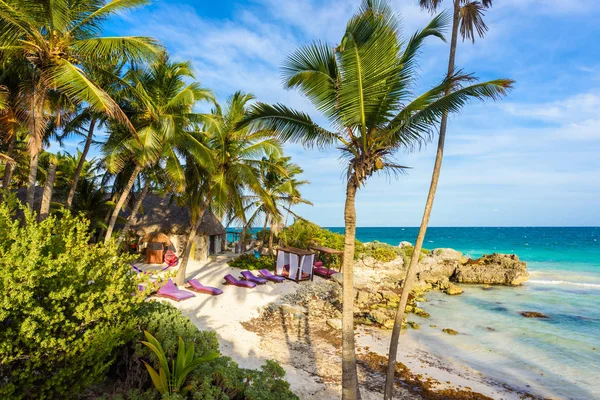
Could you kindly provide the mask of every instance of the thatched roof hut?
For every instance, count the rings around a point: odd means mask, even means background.
[[[143,201],[141,209],[137,216],[136,221],[131,227],[141,236],[154,232],[160,232],[169,235],[187,235],[189,231],[190,221],[190,214],[188,206],[180,207],[168,197],[163,197],[153,194],[148,194]],[[226,230],[213,213],[208,212],[203,215],[202,222],[197,232],[198,234],[209,236],[226,234]]]

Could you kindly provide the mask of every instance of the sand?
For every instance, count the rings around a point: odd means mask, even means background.
[[[198,294],[193,298],[179,303],[165,299],[160,300],[172,303],[191,319],[199,329],[215,331],[218,337],[221,353],[232,358],[241,366],[247,368],[258,368],[268,359],[275,359],[286,371],[286,380],[291,384],[291,389],[303,399],[329,399],[341,397],[340,386],[341,369],[339,351],[331,345],[331,341],[317,336],[307,337],[304,329],[308,330],[306,321],[299,320],[296,326],[276,332],[256,333],[245,328],[242,324],[260,315],[260,310],[271,303],[281,302],[281,298],[298,290],[299,285],[319,285],[324,281],[316,276],[313,282],[296,283],[291,281],[276,284],[270,283],[249,289],[222,284],[222,277],[229,273],[237,277],[240,270],[229,267],[226,262],[234,256],[231,252],[210,258],[209,263],[189,262],[186,279],[196,278],[204,285],[219,287],[225,292],[219,296]],[[472,390],[495,399],[520,399],[519,394],[506,389],[481,372],[455,362],[448,355],[433,354],[429,351],[427,341],[420,338],[418,331],[410,331],[402,336],[398,357],[414,374],[421,374],[424,379],[431,378],[441,383],[435,389],[454,388]],[[389,332],[359,328],[357,338],[358,353],[363,354],[370,352],[386,355],[389,342]],[[363,386],[362,395],[365,400],[382,398],[379,382],[361,374],[360,378],[371,384]],[[398,390],[398,398],[422,398],[413,392]],[[160,268],[140,265],[143,269],[151,269],[155,271]]]

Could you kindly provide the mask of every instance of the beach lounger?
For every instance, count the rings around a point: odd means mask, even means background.
[[[279,283],[284,281],[285,279],[284,277],[275,275],[273,274],[269,271],[265,269],[262,269],[258,271],[263,277],[274,282],[275,282]]]
[[[313,266],[316,267],[321,267],[325,264],[321,261],[317,261],[315,262],[314,262]]]
[[[184,300],[195,296],[193,293],[179,289],[170,278],[169,281],[158,290],[157,295],[159,296],[168,298],[173,300],[178,301]]]
[[[326,279],[328,279],[334,274],[338,272],[338,271],[331,269],[329,269],[323,266],[316,266],[314,269],[314,274],[315,274],[322,277]]]
[[[224,277],[226,284],[230,284],[236,286],[250,288],[254,288],[256,285],[256,283],[248,281],[243,281],[237,280],[233,275],[229,274]]]
[[[242,271],[241,274],[246,281],[255,282],[253,283],[260,284],[266,284],[267,280],[263,278],[255,276],[252,272],[248,271]]]
[[[202,285],[198,280],[194,279],[189,279],[188,283],[190,287],[189,289],[196,292],[205,294],[214,295],[214,296],[219,295],[223,293],[223,291],[219,289],[214,287],[206,286]]]

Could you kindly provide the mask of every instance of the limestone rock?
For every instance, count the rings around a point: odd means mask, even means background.
[[[369,293],[365,291],[359,290],[357,292],[356,302],[356,306],[360,308],[367,306],[370,302],[370,293]]]
[[[428,313],[424,310],[420,308],[416,307],[415,307],[413,312],[414,314],[423,318],[430,318],[430,314]]]
[[[392,291],[388,290],[387,290],[380,292],[380,293],[385,301],[390,305],[395,305],[399,304],[400,300],[400,296]]]
[[[409,247],[413,247],[413,246],[410,242],[406,241],[403,241],[399,243],[398,247],[400,248]]]
[[[420,328],[420,325],[417,323],[412,321],[408,321],[407,324],[410,328],[417,330],[421,329]]]
[[[463,289],[457,285],[450,283],[448,287],[445,289],[445,293],[449,295],[459,295],[463,293]]]
[[[521,284],[529,279],[529,274],[526,269],[526,263],[519,260],[518,256],[514,254],[508,255],[495,253],[490,255],[485,255],[478,259],[469,261],[463,265],[458,266],[452,280],[460,283],[493,284],[516,286]]]
[[[307,312],[308,312],[306,308],[303,307],[298,305],[286,304],[284,303],[279,306],[280,310],[286,315],[289,315],[297,319],[303,318]]]
[[[519,313],[521,314],[521,315],[527,318],[549,318],[549,317],[542,313],[533,311],[524,311]]]
[[[326,320],[327,325],[336,330],[342,330],[342,323],[341,319],[333,318]]]
[[[434,258],[445,261],[459,261],[459,262],[463,260],[463,254],[456,250],[449,248],[438,248],[434,249],[432,253]]]
[[[446,328],[442,330],[444,332],[450,335],[456,335],[460,334],[458,332],[454,330],[449,328]]]

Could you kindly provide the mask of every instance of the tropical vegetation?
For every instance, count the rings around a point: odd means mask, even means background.
[[[294,399],[281,367],[269,361],[259,370],[244,370],[227,357],[219,357],[215,333],[200,331],[174,307],[145,300],[148,284],[132,272],[122,244],[151,192],[166,197],[190,212],[188,232],[175,282],[183,285],[197,232],[205,214],[212,213],[225,223],[239,225],[245,238],[250,228],[263,227],[262,256],[246,255],[231,263],[250,270],[270,267],[275,244],[304,247],[316,244],[343,251],[343,278],[342,349],[342,392],[345,399],[360,398],[355,358],[353,262],[358,257],[372,257],[383,263],[402,255],[409,266],[390,344],[391,376],[407,298],[420,255],[441,170],[448,116],[461,110],[471,99],[496,100],[504,96],[514,83],[507,78],[481,82],[456,68],[455,58],[458,36],[473,41],[488,31],[482,16],[493,0],[452,0],[452,14],[436,14],[429,24],[404,41],[400,35],[401,25],[387,0],[364,0],[337,43],[315,42],[300,47],[287,58],[282,69],[285,87],[301,92],[327,120],[328,126],[319,126],[309,115],[282,104],[271,105],[256,100],[252,94],[238,90],[223,102],[196,80],[192,63],[173,59],[154,38],[134,36],[103,36],[103,24],[117,13],[148,4],[150,0],[1,0],[0,5],[0,158],[2,185],[0,212],[0,304],[0,393],[3,397],[32,398],[76,397],[106,380],[133,398],[155,386],[148,398],[163,395],[176,398]],[[428,198],[415,247],[400,249],[378,243],[364,244],[356,240],[356,196],[374,174],[402,175],[407,167],[395,159],[400,152],[412,151],[429,142],[438,131],[438,146]],[[307,147],[338,148],[345,166],[344,235],[333,233],[301,218],[294,210],[300,204],[312,204],[300,193],[308,181],[302,179],[303,171],[284,151],[286,142],[298,142]],[[441,81],[423,93],[415,93],[418,56],[426,39],[444,39],[444,28],[452,23],[448,69]],[[419,0],[421,6],[434,14],[441,6],[442,0]],[[65,152],[67,140],[82,139],[75,152]],[[393,386],[389,368],[384,397],[391,398]],[[204,105],[210,112],[197,112]]]

